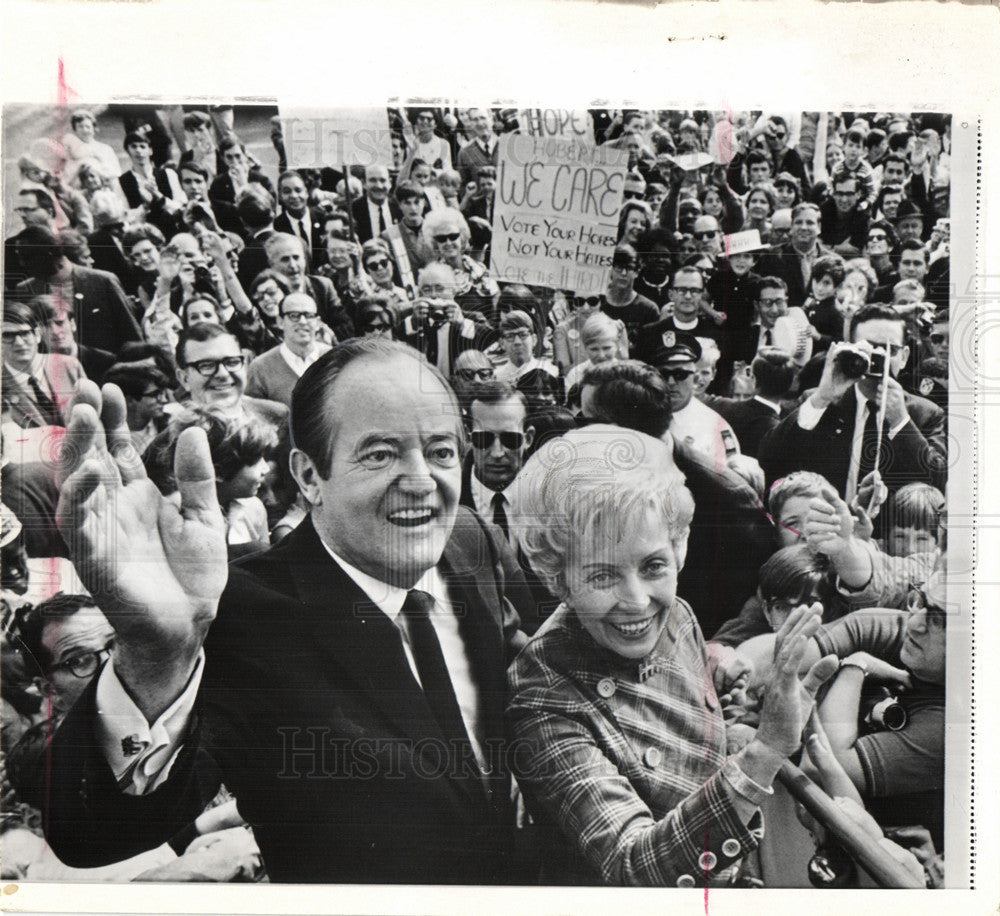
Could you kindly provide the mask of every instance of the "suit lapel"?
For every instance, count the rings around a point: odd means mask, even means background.
[[[41,413],[33,392],[16,381],[5,365],[3,371],[3,399],[5,406],[35,426],[44,426],[49,425]]]

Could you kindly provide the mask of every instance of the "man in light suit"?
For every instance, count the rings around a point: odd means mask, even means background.
[[[795,470],[811,470],[824,476],[848,503],[856,496],[859,482],[875,469],[875,454],[879,454],[878,469],[890,495],[904,485],[916,481],[926,482],[944,491],[947,477],[947,448],[944,412],[928,400],[905,392],[895,378],[909,359],[909,348],[905,343],[905,318],[889,307],[874,305],[859,310],[851,319],[851,342],[868,352],[877,349],[887,352],[888,374],[885,409],[879,437],[883,376],[845,371],[843,354],[849,344],[835,344],[828,352],[819,387],[763,439],[758,457],[769,484]]]
[[[117,354],[125,343],[143,341],[141,330],[122,287],[114,275],[72,264],[67,256],[63,245],[51,229],[32,227],[21,234],[18,251],[30,277],[16,286],[15,295],[19,301],[29,301],[39,296],[51,294],[60,302],[72,304],[79,344]]]
[[[37,316],[28,306],[11,301],[4,306],[2,327],[3,357],[2,384],[2,417],[4,423],[12,422],[23,428],[66,425],[66,408],[76,382],[86,377],[79,361],[71,356],[40,354],[38,349],[42,334]]]
[[[60,517],[81,569],[95,572],[90,585],[118,636],[114,656],[58,730],[51,751],[51,778],[40,789],[53,850],[69,865],[97,864],[157,845],[181,827],[221,777],[254,830],[272,881],[427,883],[531,881],[516,869],[502,725],[506,665],[524,642],[506,595],[505,545],[492,528],[459,506],[463,429],[455,396],[437,371],[405,345],[368,337],[333,349],[306,371],[293,393],[291,470],[310,509],[309,516],[281,545],[226,569],[224,531],[207,443],[201,431],[187,429],[179,439],[175,468],[181,499],[180,509],[163,503],[136,466],[119,455],[127,484],[109,463],[101,424],[114,444],[127,435],[120,398],[113,389],[83,394],[92,405],[75,408]],[[129,535],[113,554],[99,532],[111,525]],[[161,725],[167,738],[158,760],[150,760]],[[143,525],[148,512],[160,512],[160,527]],[[86,499],[95,487],[107,490],[108,499]],[[174,757],[166,778],[162,762]]]

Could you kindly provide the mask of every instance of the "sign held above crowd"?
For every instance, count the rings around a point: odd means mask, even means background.
[[[583,295],[595,295],[604,291],[616,241],[628,151],[594,147],[573,137],[536,137],[508,133],[501,137],[491,253],[493,272],[499,280],[573,291]]]

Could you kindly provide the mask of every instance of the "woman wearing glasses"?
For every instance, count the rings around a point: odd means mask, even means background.
[[[429,260],[441,261],[452,269],[455,275],[456,284],[454,297],[463,312],[477,312],[485,318],[492,313],[500,297],[500,290],[495,280],[489,276],[486,268],[465,253],[469,249],[470,233],[468,225],[461,213],[450,208],[432,211],[425,216],[421,229],[421,243],[430,254]]]
[[[362,245],[362,265],[375,291],[386,296],[393,310],[393,324],[401,320],[411,311],[410,300],[405,290],[394,283],[392,258],[388,244],[381,239],[372,239]]]

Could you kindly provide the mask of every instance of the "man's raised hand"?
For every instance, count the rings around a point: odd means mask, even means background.
[[[114,667],[150,722],[165,709],[188,681],[228,576],[224,521],[217,502],[214,473],[205,433],[198,429],[185,430],[178,440],[174,464],[180,500],[164,498],[146,474],[127,427],[124,397],[116,386],[82,382],[73,399],[70,422],[62,447],[58,473],[60,492],[56,523],[69,547],[75,567],[118,635]]]

